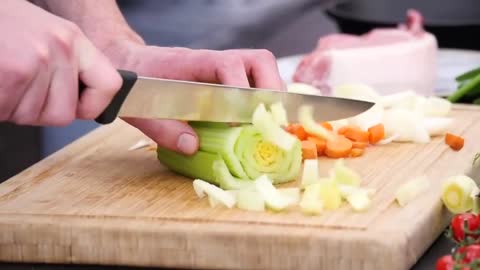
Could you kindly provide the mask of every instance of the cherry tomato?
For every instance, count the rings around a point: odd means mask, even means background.
[[[467,264],[471,263],[475,260],[478,259],[476,260],[480,259],[480,244],[474,244],[472,245],[464,246],[459,248],[458,251],[458,253],[462,255],[462,259],[461,262]]]
[[[451,255],[444,255],[437,260],[436,267],[435,269],[438,270],[452,270],[454,265],[454,261]]]
[[[471,231],[479,229],[480,225],[480,221],[479,217],[471,213],[461,213],[463,214],[458,214],[454,216],[454,217],[451,221],[451,226],[454,240],[458,241],[459,242],[463,241],[465,239],[464,222],[467,221],[469,231],[470,230]],[[470,234],[466,235],[469,236],[475,239],[478,239],[480,235],[478,234]]]

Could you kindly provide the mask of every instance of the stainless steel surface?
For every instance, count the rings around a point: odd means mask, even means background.
[[[272,90],[231,87],[222,85],[139,77],[123,104],[119,112],[119,116],[126,117],[173,119],[196,121],[227,122],[249,123],[258,104],[263,103],[267,106],[281,101],[287,112],[288,120],[293,121],[298,120],[297,112],[300,105],[310,105],[314,107],[314,118],[319,121],[329,121],[348,118],[366,111],[372,107],[374,103],[356,100],[292,93]]]

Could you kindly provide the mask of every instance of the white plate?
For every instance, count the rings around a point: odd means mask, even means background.
[[[437,95],[445,96],[450,94],[456,89],[457,85],[455,81],[455,77],[469,70],[476,68],[480,66],[480,51],[449,49],[440,49],[438,54],[437,71],[437,82],[436,91]],[[288,57],[278,58],[278,64],[279,70],[283,80],[290,84],[291,79],[303,55],[293,55]]]

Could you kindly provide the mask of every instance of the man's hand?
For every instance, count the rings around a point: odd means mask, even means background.
[[[4,0],[0,6],[0,31],[3,37],[0,46],[0,121],[7,121],[27,125],[66,125],[76,118],[93,119],[104,109],[121,85],[121,78],[107,58],[90,43],[77,26],[70,22],[50,14],[26,1],[10,0]],[[87,87],[79,101],[78,83],[79,77]]]
[[[120,68],[134,71],[143,76],[224,84],[233,86],[246,87],[253,87],[282,90],[283,83],[279,75],[275,58],[271,53],[265,50],[229,50],[225,51],[195,50],[183,48],[168,48],[142,45],[135,42],[123,41],[109,47],[104,51],[114,64]],[[193,154],[198,149],[198,139],[190,125],[180,121],[162,120],[126,119],[124,120],[138,128],[163,147],[186,154]]]

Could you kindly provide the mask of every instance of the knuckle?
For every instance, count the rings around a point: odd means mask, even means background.
[[[275,55],[270,51],[266,49],[261,49],[257,50],[257,52],[258,56],[264,58],[264,59],[273,60],[275,59]]]
[[[73,56],[74,49],[73,49],[76,38],[80,35],[81,31],[78,26],[70,22],[66,22],[60,27],[61,28],[51,32],[51,39],[53,43],[54,48],[59,50],[59,51],[68,57]]]
[[[27,63],[21,62],[16,62],[18,63],[14,63],[10,64],[7,73],[7,77],[10,82],[10,86],[13,88],[14,87],[18,87],[28,82],[34,77],[36,72],[37,67],[38,66]]]

